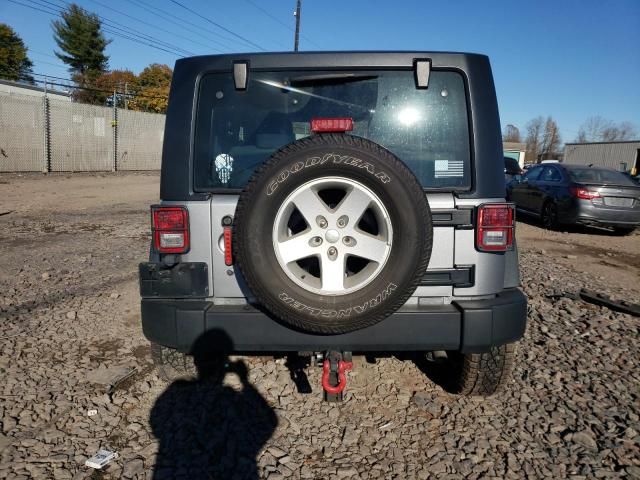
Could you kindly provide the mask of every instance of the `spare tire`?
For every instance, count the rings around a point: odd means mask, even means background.
[[[255,172],[239,198],[234,221],[234,260],[257,301],[282,322],[304,331],[323,334],[340,334],[368,327],[380,321],[402,306],[414,291],[426,269],[430,258],[433,232],[430,209],[423,188],[408,167],[387,150],[369,140],[345,134],[319,134],[302,139],[279,150]]]

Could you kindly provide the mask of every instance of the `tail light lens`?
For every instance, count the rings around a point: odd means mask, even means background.
[[[486,204],[480,206],[477,213],[476,244],[478,250],[492,252],[503,252],[512,249],[513,243],[515,216],[514,204]]]
[[[602,197],[597,191],[593,191],[583,187],[579,187],[573,186],[575,187],[570,187],[570,191],[571,195],[577,198],[581,199],[590,200]]]
[[[315,133],[341,132],[352,131],[353,129],[353,118],[344,117],[342,118],[313,118],[311,121],[311,130]]]
[[[155,249],[160,253],[186,253],[190,248],[188,210],[183,207],[166,207],[154,206],[151,211],[152,213],[152,231]]]

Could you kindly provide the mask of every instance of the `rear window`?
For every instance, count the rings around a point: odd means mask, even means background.
[[[200,82],[194,148],[194,187],[201,191],[224,188],[242,189],[255,169],[280,147],[310,134],[310,120],[315,117],[351,117],[355,123],[352,134],[367,138],[383,146],[395,154],[411,168],[425,188],[468,189],[470,185],[470,147],[466,95],[462,76],[456,72],[432,71],[428,89],[416,89],[413,71],[292,71],[280,72],[250,71],[247,92],[235,91],[232,73],[214,73],[205,75]]]
[[[581,168],[572,167],[567,169],[572,180],[577,183],[597,183],[618,185],[625,186],[636,186],[631,179],[622,173],[611,170],[588,167]]]

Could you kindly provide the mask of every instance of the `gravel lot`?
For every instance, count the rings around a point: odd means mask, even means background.
[[[640,391],[638,319],[572,299],[570,293],[586,287],[638,302],[640,290],[640,234],[618,238],[595,231],[547,232],[530,223],[518,224],[523,286],[530,299],[530,321],[513,381],[503,395],[486,401],[448,396],[421,371],[422,363],[395,358],[355,359],[347,401],[340,406],[321,402],[319,368],[307,371],[313,394],[298,394],[284,359],[236,358],[229,362],[228,375],[201,383],[162,384],[151,367],[149,348],[140,331],[136,265],[145,258],[149,240],[148,205],[157,199],[158,176],[150,174],[67,176],[2,175],[0,183],[0,478],[203,478],[473,478],[640,478]],[[120,453],[105,472],[94,472],[82,465],[102,446]],[[130,375],[115,386],[109,383]]]

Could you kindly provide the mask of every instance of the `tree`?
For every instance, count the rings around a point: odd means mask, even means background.
[[[93,81],[92,88],[101,91],[92,93],[97,103],[104,104],[109,99],[113,97],[113,92],[116,91],[116,98],[117,106],[123,107],[125,102],[125,93],[132,95],[135,93],[135,86],[137,82],[137,77],[131,70],[113,70],[102,74]]]
[[[69,70],[72,74],[72,78],[82,87],[89,85],[108,68],[108,57],[105,53],[106,46],[111,42],[103,35],[101,22],[98,16],[88,12],[74,3],[61,13],[62,20],[56,20],[51,23],[54,31],[54,40],[62,52],[54,52],[57,57],[69,66]]]
[[[541,153],[541,159],[548,159],[557,158],[560,151],[561,139],[559,129],[556,122],[555,122],[550,115],[546,120],[544,126],[544,131],[542,136]]]
[[[543,133],[544,121],[543,117],[539,116],[531,120],[526,127],[527,131],[526,142],[526,161],[532,163],[537,163],[539,160],[539,156],[541,149]]]
[[[575,141],[579,143],[594,142],[600,142],[621,141],[633,139],[637,135],[635,126],[630,122],[624,121],[617,124],[600,116],[594,116],[588,118],[580,127]]]
[[[172,70],[169,66],[161,64],[152,64],[147,67],[139,74],[136,86],[136,94],[130,103],[132,109],[162,113],[166,112],[168,101],[168,97],[172,76]]]
[[[32,72],[33,63],[28,56],[28,50],[23,41],[10,26],[0,22],[0,77],[10,80],[16,81],[21,80],[30,83],[34,83]]]
[[[504,129],[503,136],[503,142],[512,142],[519,143],[521,142],[521,138],[519,129],[515,126],[511,124],[507,124]]]

